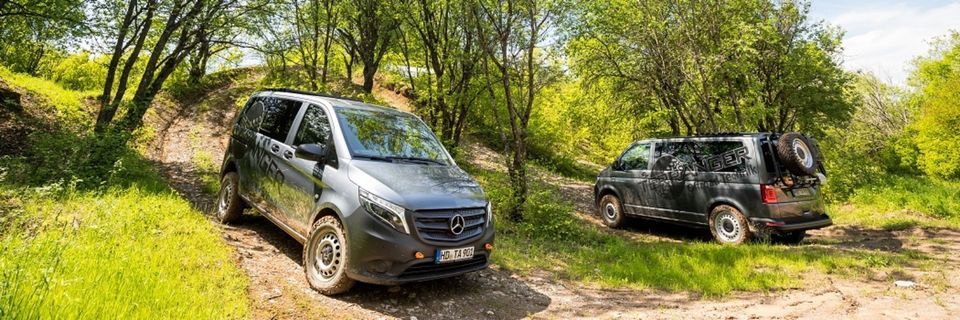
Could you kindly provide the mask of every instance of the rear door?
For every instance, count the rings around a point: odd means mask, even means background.
[[[309,104],[298,116],[291,134],[293,139],[289,147],[293,149],[302,144],[319,144],[328,147],[328,155],[325,162],[320,163],[299,158],[287,153],[282,153],[277,161],[283,173],[283,193],[277,205],[287,216],[290,227],[303,235],[309,234],[311,215],[317,211],[317,202],[326,186],[323,182],[323,176],[325,171],[336,169],[338,162],[332,141],[330,119],[327,112],[319,105]]]
[[[283,184],[290,172],[284,164],[284,159],[293,157],[293,148],[288,144],[292,137],[290,129],[301,107],[303,102],[271,96],[264,99],[264,114],[257,136],[257,147],[261,150],[257,163],[260,174],[256,183],[260,186],[264,197],[262,206],[271,213],[272,217],[289,226],[290,224],[280,205],[289,194],[288,188]]]
[[[250,202],[257,202],[261,197],[259,187],[254,183],[256,174],[258,174],[256,167],[258,149],[256,144],[256,140],[259,127],[263,114],[263,96],[257,96],[251,98],[238,117],[231,136],[230,150],[228,151],[233,157],[238,168],[239,187],[240,193],[246,197]]]

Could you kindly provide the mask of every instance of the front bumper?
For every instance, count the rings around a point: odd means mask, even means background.
[[[405,283],[431,280],[450,277],[487,268],[489,264],[490,252],[485,250],[484,245],[488,243],[494,244],[494,230],[492,226],[487,227],[481,235],[470,241],[448,246],[440,246],[428,244],[418,239],[416,230],[411,229],[411,234],[402,234],[373,217],[359,207],[356,212],[347,217],[348,258],[346,272],[350,278],[363,282],[384,285],[393,285]],[[474,247],[474,259],[441,264],[434,263],[435,255],[438,249]],[[415,259],[415,252],[421,252],[426,256],[421,259]]]
[[[832,225],[832,221],[830,217],[824,213],[812,219],[805,219],[801,220],[793,219],[789,220],[765,218],[750,218],[751,222],[758,228],[765,228],[780,232],[787,232],[800,231],[823,228]]]

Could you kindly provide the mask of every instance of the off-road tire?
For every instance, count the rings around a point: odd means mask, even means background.
[[[599,208],[600,214],[604,224],[611,228],[620,228],[626,220],[620,200],[615,195],[607,194],[602,197],[600,201]]]
[[[216,217],[219,222],[225,224],[231,223],[237,221],[242,215],[245,205],[239,194],[238,176],[236,172],[228,172],[223,177],[221,181],[221,187],[218,195]]]
[[[788,133],[781,136],[778,142],[777,153],[782,164],[786,167],[788,171],[796,175],[805,176],[815,175],[819,160],[816,147],[803,135],[799,133],[794,132]]]
[[[334,216],[324,216],[317,220],[313,225],[311,233],[304,247],[303,256],[304,271],[308,282],[312,288],[325,295],[337,295],[350,290],[356,282],[347,276],[346,269],[348,264],[349,248],[347,234],[340,221]],[[329,257],[318,260],[318,252],[330,248]],[[330,271],[330,266],[335,266],[334,270]],[[320,273],[330,273],[325,277]],[[328,260],[330,264],[326,265],[324,260]]]
[[[799,244],[804,239],[806,235],[805,231],[797,231],[793,232],[781,233],[777,234],[777,233],[771,235],[771,239],[773,243],[792,245]]]
[[[719,205],[712,210],[709,219],[709,226],[712,235],[717,243],[735,245],[745,243],[751,240],[754,236],[749,227],[749,222],[739,210],[729,205]]]

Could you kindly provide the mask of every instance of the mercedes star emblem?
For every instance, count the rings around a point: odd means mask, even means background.
[[[460,215],[455,215],[450,219],[449,224],[450,231],[455,235],[460,235],[464,231],[465,223],[464,218]]]

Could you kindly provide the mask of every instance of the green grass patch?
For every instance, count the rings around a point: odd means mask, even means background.
[[[863,186],[855,190],[852,196],[844,203],[831,206],[832,217],[837,224],[854,224],[893,230],[905,229],[916,226],[960,228],[960,181],[947,181],[921,177],[891,175],[877,183]]]
[[[74,122],[87,123],[92,121],[84,121],[80,119],[91,117],[89,116],[87,108],[83,103],[84,99],[95,96],[98,92],[92,91],[84,92],[66,89],[59,84],[53,81],[24,74],[19,73],[15,73],[1,66],[0,67],[0,79],[12,85],[29,91],[36,94],[46,101],[36,105],[42,108],[41,112],[52,115],[63,124],[73,126],[78,124]]]
[[[67,319],[88,318],[99,319],[186,318],[197,319],[244,318],[248,316],[247,278],[234,262],[232,249],[220,238],[220,231],[186,201],[175,193],[136,149],[135,137],[112,135],[100,136],[62,124],[64,117],[42,118],[48,128],[62,128],[51,132],[37,131],[30,135],[26,149],[20,154],[0,158],[0,319]],[[63,107],[48,105],[73,100],[75,108],[82,94],[60,88],[54,83],[22,76],[0,72],[4,81],[32,92],[45,101],[28,101],[23,107],[32,113]],[[91,116],[79,118],[78,123],[89,125]]]
[[[473,168],[466,168],[477,178],[495,205],[497,233],[497,249],[492,256],[495,262],[505,268],[522,273],[538,270],[546,270],[561,278],[604,287],[652,288],[673,291],[688,291],[710,296],[723,296],[735,291],[766,291],[803,286],[803,274],[811,272],[833,273],[854,276],[864,276],[879,268],[895,268],[911,263],[920,264],[924,257],[913,253],[897,254],[863,250],[843,250],[825,246],[789,246],[765,244],[730,246],[698,241],[672,242],[630,239],[615,235],[576,216],[572,204],[563,198],[549,185],[533,183],[525,209],[525,221],[518,223],[508,221],[505,210],[510,199],[509,179],[505,174]]]
[[[98,192],[53,189],[27,190],[0,186],[1,200],[7,206],[0,243],[0,318],[98,318],[133,319],[163,317],[208,319],[245,317],[247,278],[236,266],[231,256],[231,249],[221,241],[218,230],[184,200],[169,190],[138,186]]]

